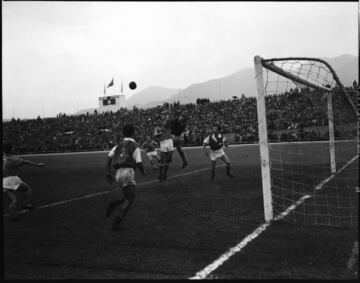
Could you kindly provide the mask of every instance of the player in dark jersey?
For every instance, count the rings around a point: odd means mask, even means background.
[[[184,131],[186,126],[186,122],[182,115],[178,116],[180,117],[173,117],[171,120],[171,132],[173,136],[173,143],[182,160],[182,168],[185,168],[188,164],[188,163],[186,159],[185,154],[181,146],[182,146],[182,135]]]
[[[162,117],[158,116],[155,120],[156,126],[154,129],[154,137],[156,141],[160,143],[160,155],[159,174],[159,178],[160,182],[165,181],[167,177],[167,172],[169,168],[169,164],[171,163],[173,150],[174,150],[172,137],[171,134],[171,122],[168,115]]]

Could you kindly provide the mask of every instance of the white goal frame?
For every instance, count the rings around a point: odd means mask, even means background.
[[[334,124],[332,100],[333,90],[324,86],[316,85],[312,83],[285,71],[271,63],[273,61],[298,60],[310,60],[320,62],[326,65],[331,72],[341,92],[343,92],[348,100],[348,101],[359,117],[358,110],[346,92],[334,71],[328,63],[320,59],[314,58],[297,57],[281,58],[277,58],[265,60],[259,56],[254,56],[255,72],[255,77],[257,88],[257,104],[258,126],[259,136],[260,156],[263,194],[264,212],[265,221],[268,222],[274,219],[273,210],[270,162],[267,126],[266,116],[265,95],[265,91],[263,73],[263,67],[272,71],[286,78],[307,86],[325,91],[327,98],[328,126],[329,128],[329,144],[330,166],[331,172],[328,172],[332,175],[336,173],[335,143],[334,130]]]

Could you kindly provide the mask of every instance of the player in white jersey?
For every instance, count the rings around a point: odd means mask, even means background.
[[[109,217],[118,206],[122,205],[117,216],[115,217],[111,230],[121,230],[121,222],[133,204],[135,196],[135,186],[136,188],[135,174],[134,170],[138,167],[143,175],[146,175],[142,164],[141,153],[138,145],[133,138],[135,131],[133,125],[129,124],[124,126],[123,131],[125,138],[116,146],[111,149],[108,155],[107,164],[107,172],[106,176],[109,180],[113,179],[111,171],[113,166],[115,170],[115,181],[122,186],[123,198],[110,202],[106,210],[106,216]]]
[[[230,161],[223,148],[224,144],[227,148],[228,147],[228,143],[226,139],[220,132],[220,128],[219,126],[215,126],[214,128],[213,126],[213,133],[209,135],[204,139],[203,144],[203,149],[206,156],[209,156],[209,152],[206,149],[206,145],[210,145],[210,149],[211,169],[211,180],[213,180],[215,176],[215,172],[216,162],[219,158],[220,159],[226,164],[226,172],[227,176],[231,177],[235,177],[230,173]]]
[[[24,165],[28,165],[40,167],[44,167],[44,163],[37,163],[17,157],[13,156],[12,153],[13,148],[11,143],[4,143],[3,146],[3,192],[9,197],[10,201],[9,208],[9,212],[12,213],[18,210],[18,198],[17,194],[20,193],[24,194],[25,198],[25,204],[21,207],[24,209],[34,209],[31,203],[32,191],[31,187],[20,179],[18,176],[18,168]]]

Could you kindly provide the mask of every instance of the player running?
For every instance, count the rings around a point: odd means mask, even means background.
[[[42,163],[36,163],[31,161],[16,157],[12,155],[13,148],[11,143],[4,143],[3,146],[3,191],[10,198],[9,210],[10,214],[18,210],[18,198],[17,194],[20,193],[24,194],[25,198],[25,203],[21,208],[32,210],[33,208],[32,203],[31,205],[32,190],[30,186],[21,180],[18,176],[17,170],[20,166],[25,165],[29,165],[33,166],[42,167],[46,164]]]
[[[115,175],[115,181],[122,186],[123,198],[110,202],[106,210],[106,216],[109,217],[118,206],[122,205],[117,216],[115,217],[111,230],[121,230],[121,222],[133,204],[135,196],[135,188],[136,186],[134,170],[138,167],[143,175],[146,175],[142,164],[141,153],[138,145],[133,138],[135,131],[133,125],[129,124],[124,126],[123,131],[125,138],[116,146],[111,149],[108,155],[107,164],[107,172],[106,177],[112,182],[111,166],[116,170]]]
[[[150,138],[152,137],[148,136],[147,135],[146,140],[141,146],[146,152],[148,158],[153,168],[157,168],[157,163],[158,165],[160,161],[160,157],[158,153],[157,149],[159,146],[157,142]],[[153,162],[153,158],[157,160],[156,164]]]
[[[228,143],[226,139],[220,132],[220,128],[219,126],[215,126],[214,128],[213,126],[213,134],[208,135],[204,140],[203,143],[203,149],[206,156],[209,156],[209,152],[206,149],[206,145],[210,145],[210,149],[211,169],[211,180],[214,180],[215,176],[215,168],[217,159],[221,159],[226,165],[226,175],[230,177],[234,177],[230,172],[230,161],[223,148],[224,144],[227,148],[228,147]]]

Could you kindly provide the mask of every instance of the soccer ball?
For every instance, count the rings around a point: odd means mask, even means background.
[[[135,82],[133,81],[129,83],[129,88],[133,90],[136,89],[137,86]]]

